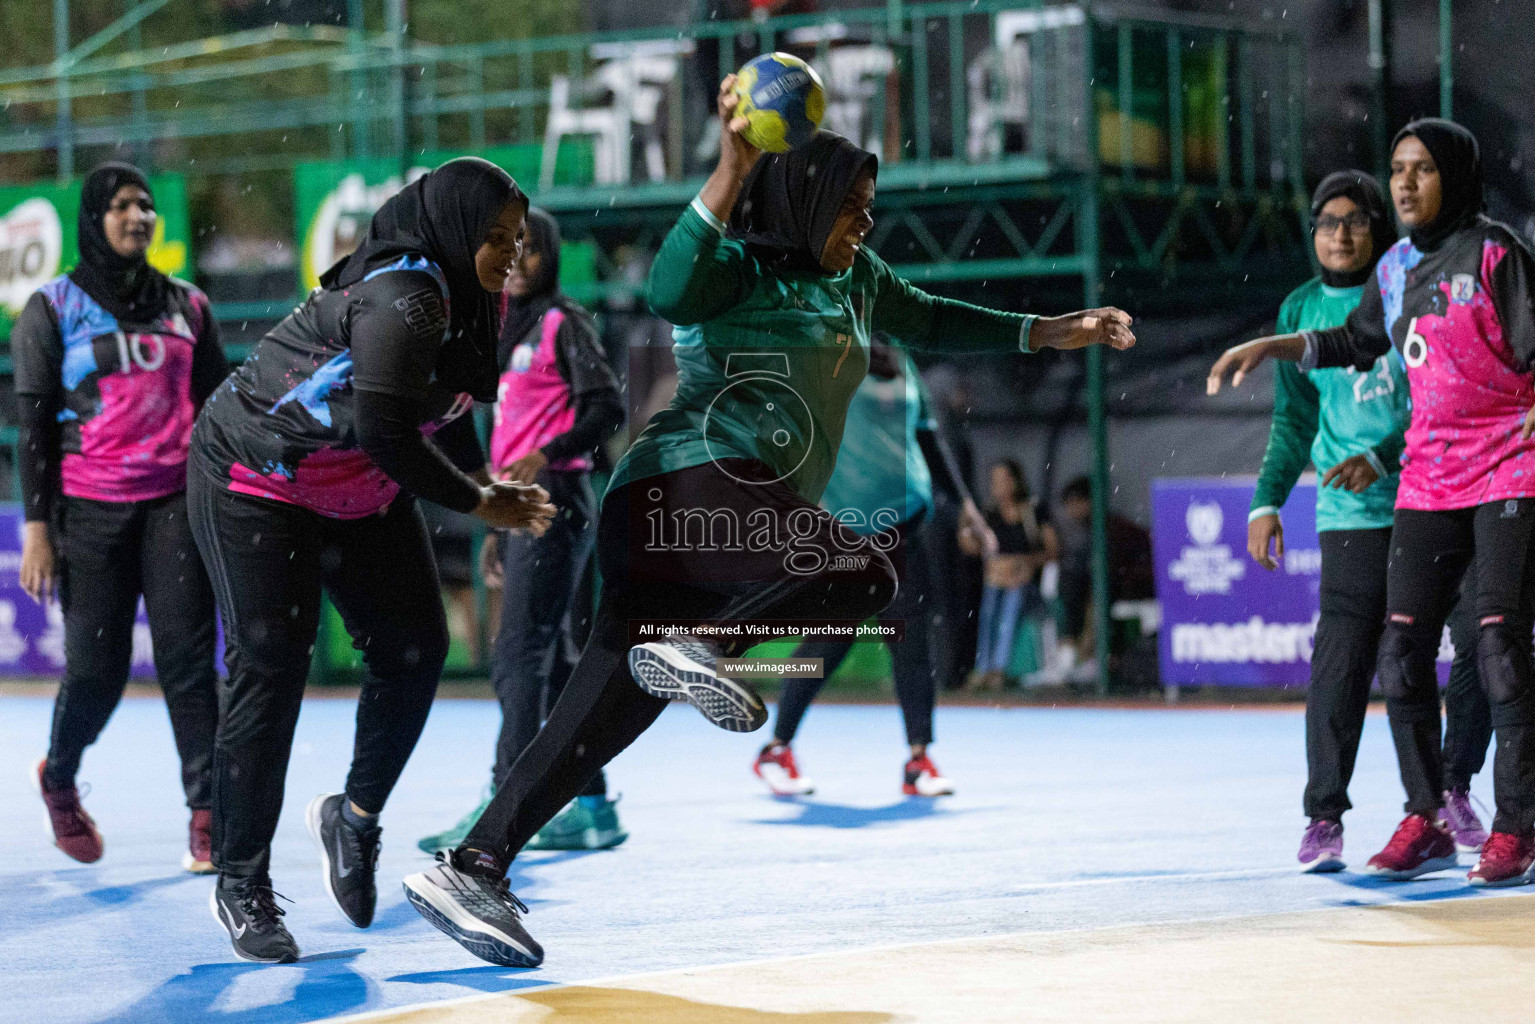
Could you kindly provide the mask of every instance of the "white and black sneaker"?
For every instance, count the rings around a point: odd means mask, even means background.
[[[649,695],[672,701],[684,701],[693,705],[714,725],[731,732],[750,732],[761,728],[768,720],[766,708],[757,693],[743,682],[718,676],[715,670],[716,660],[723,655],[718,645],[685,633],[672,632],[662,641],[644,643],[631,648],[628,655],[629,668],[637,685]]]
[[[227,931],[235,953],[243,959],[266,963],[292,963],[299,959],[299,950],[294,939],[281,921],[284,911],[276,905],[276,896],[266,875],[247,879],[226,879],[221,876],[210,893],[209,905],[214,917]]]
[[[437,853],[438,864],[429,870],[408,876],[402,881],[406,897],[424,918],[480,959],[502,966],[531,968],[541,965],[544,955],[542,948],[525,929],[520,918],[529,910],[511,891],[506,878],[470,873],[459,869],[453,864],[451,851]]]
[[[308,829],[320,853],[325,887],[333,902],[354,926],[366,929],[372,922],[377,900],[375,876],[381,847],[381,827],[357,829],[346,820],[341,811],[346,794],[322,794],[313,799],[306,810]]]

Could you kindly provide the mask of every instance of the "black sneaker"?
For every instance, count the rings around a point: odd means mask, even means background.
[[[322,794],[311,801],[306,812],[308,829],[321,855],[325,887],[333,902],[354,926],[366,929],[372,922],[377,900],[375,877],[381,845],[381,827],[355,829],[341,814],[345,794]]]
[[[454,866],[451,852],[437,853],[439,863],[427,871],[407,876],[403,881],[405,896],[423,917],[478,958],[494,964],[511,967],[538,967],[543,961],[543,950],[522,925],[521,918],[529,909],[510,891],[506,878],[469,873]]]
[[[294,939],[281,921],[284,911],[276,905],[276,896],[267,876],[245,879],[227,879],[221,876],[210,893],[209,905],[214,917],[227,930],[235,953],[245,960],[267,963],[292,963],[299,959],[299,950]]]
[[[673,632],[662,641],[644,643],[631,648],[628,655],[629,668],[637,685],[648,694],[667,700],[687,702],[698,708],[712,724],[731,732],[749,732],[762,728],[768,717],[765,706],[754,690],[745,683],[717,676],[714,665],[722,652],[717,645],[682,632]]]

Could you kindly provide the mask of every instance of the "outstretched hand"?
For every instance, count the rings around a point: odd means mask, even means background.
[[[1234,389],[1268,357],[1267,339],[1258,339],[1227,349],[1217,360],[1210,370],[1207,380],[1207,395],[1212,396],[1218,394],[1227,375],[1231,374],[1231,385]]]
[[[1299,361],[1306,355],[1305,337],[1297,332],[1260,338],[1228,349],[1220,356],[1210,370],[1207,380],[1207,395],[1213,396],[1219,393],[1227,375],[1231,375],[1231,384],[1234,389],[1267,358]]]
[[[1102,307],[1049,318],[1042,318],[1034,324],[1030,332],[1031,349],[1049,347],[1061,350],[1074,350],[1097,344],[1107,345],[1117,350],[1125,350],[1134,346],[1136,339],[1131,329],[1132,319],[1129,314],[1115,307]]]

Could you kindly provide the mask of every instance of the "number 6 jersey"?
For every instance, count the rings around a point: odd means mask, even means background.
[[[1511,229],[1480,215],[1426,253],[1402,238],[1379,260],[1374,281],[1342,327],[1305,333],[1308,353],[1301,367],[1351,366],[1364,370],[1389,351],[1406,366],[1412,407],[1396,504],[1400,508],[1433,511],[1460,509],[1512,498],[1535,497],[1535,440],[1522,440],[1521,427],[1535,400],[1535,309],[1532,305],[1535,259]]]

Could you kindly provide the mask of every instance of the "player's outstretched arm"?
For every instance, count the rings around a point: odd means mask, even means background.
[[[1242,380],[1268,358],[1299,362],[1305,354],[1305,343],[1302,334],[1295,333],[1261,338],[1230,348],[1223,353],[1211,368],[1207,381],[1207,395],[1212,396],[1218,394],[1226,377],[1230,375],[1232,388],[1240,386]]]
[[[1134,346],[1136,339],[1131,329],[1132,319],[1128,313],[1115,307],[1103,307],[1051,317],[1039,317],[1030,329],[1028,342],[1031,351],[1047,348],[1074,350],[1097,344],[1107,345],[1117,350],[1125,350]]]

